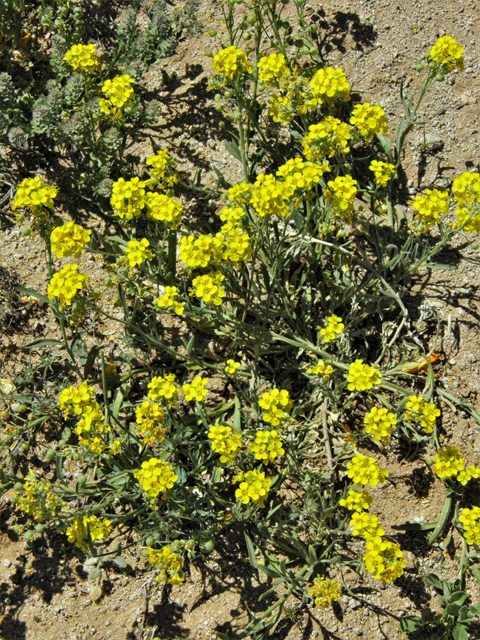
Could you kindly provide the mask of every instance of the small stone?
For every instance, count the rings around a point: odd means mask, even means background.
[[[10,567],[12,563],[11,562],[9,559],[4,559],[3,558],[2,563],[5,567]]]
[[[431,151],[438,151],[442,149],[444,145],[444,141],[435,133],[428,133],[425,140],[427,148]]]
[[[363,634],[363,629],[360,627],[355,627],[353,630],[354,633],[358,636],[362,636]]]

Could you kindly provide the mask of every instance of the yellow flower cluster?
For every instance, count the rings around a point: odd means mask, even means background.
[[[48,286],[48,297],[51,302],[57,297],[61,307],[71,305],[77,293],[84,288],[84,285],[88,283],[89,277],[83,274],[77,273],[78,264],[68,264],[57,273],[53,275]]]
[[[348,144],[351,136],[351,132],[347,123],[343,123],[338,119],[332,116],[327,116],[324,120],[317,124],[310,125],[308,134],[303,138],[302,143],[304,153],[307,160],[321,160],[327,157],[332,157],[338,149],[344,155],[350,151]]]
[[[480,233],[480,174],[476,172],[465,172],[453,180],[452,191],[456,198],[459,208],[455,209],[455,212],[458,216],[458,220],[454,226],[458,227],[466,223],[464,230],[470,232],[476,232]]]
[[[360,133],[367,143],[370,142],[374,135],[378,133],[386,133],[389,128],[385,112],[379,105],[371,105],[368,103],[355,104],[350,121],[352,125],[356,126]]]
[[[450,36],[444,36],[439,38],[430,51],[430,57],[434,60],[442,65],[444,72],[452,71],[456,68],[463,72],[464,67],[464,61],[463,57],[464,47],[460,45]]]
[[[255,441],[249,444],[249,450],[255,454],[255,459],[260,460],[265,464],[272,462],[279,456],[286,454],[283,448],[283,440],[276,430],[266,431],[257,431]]]
[[[338,601],[342,594],[341,585],[330,579],[323,579],[319,576],[314,579],[313,585],[309,590],[309,594],[312,599],[314,599],[315,604],[322,609],[326,609],[334,601]]]
[[[90,241],[91,230],[85,229],[81,226],[69,221],[58,227],[53,230],[50,237],[51,243],[51,248],[58,258],[62,258],[71,256],[80,257],[83,251],[85,244]]]
[[[357,192],[357,181],[353,179],[349,174],[345,176],[339,176],[332,181],[328,181],[328,188],[324,192],[324,196],[327,201],[331,203],[332,208],[336,215],[343,220],[348,220],[351,216],[354,210],[354,203]]]
[[[370,494],[366,491],[361,492],[353,490],[348,491],[347,499],[343,498],[339,500],[339,504],[344,507],[352,511],[359,512],[366,510],[370,508],[372,502],[372,498]]]
[[[153,254],[148,248],[150,245],[149,241],[144,237],[141,241],[133,240],[128,242],[128,247],[126,251],[126,257],[129,263],[130,268],[132,268],[143,263],[146,260],[150,260],[153,258]]]
[[[93,44],[87,45],[78,44],[72,46],[67,52],[63,58],[67,62],[72,66],[75,71],[81,70],[88,73],[96,71],[100,65],[98,58],[95,51],[95,47]]]
[[[145,193],[146,181],[141,181],[137,176],[128,181],[123,178],[119,178],[112,186],[112,194],[110,203],[115,211],[115,215],[129,220],[140,215],[142,210],[145,206]]]
[[[150,564],[159,568],[160,571],[156,578],[156,581],[163,582],[174,585],[182,584],[183,576],[182,567],[184,563],[184,558],[172,550],[168,545],[159,550],[155,550],[151,548],[147,548],[147,558]]]
[[[95,391],[85,380],[78,388],[71,386],[62,391],[59,396],[59,405],[61,412],[62,410],[67,418],[72,412],[73,413],[80,415],[84,413],[87,407],[90,407],[95,396]]]
[[[172,229],[177,229],[180,225],[182,220],[181,213],[182,215],[183,206],[180,202],[167,195],[154,192],[147,192],[145,195],[144,200],[146,207],[146,216],[151,219],[158,221],[171,223]]]
[[[235,374],[238,368],[240,368],[241,364],[240,362],[237,362],[232,359],[228,359],[225,368],[225,372],[229,374]]]
[[[330,170],[330,166],[328,162],[321,164],[317,164],[310,162],[304,162],[301,158],[289,159],[285,164],[280,167],[276,173],[277,176],[283,177],[283,182],[290,197],[297,190],[302,190],[309,191],[317,184],[321,176],[326,172]]]
[[[156,458],[151,458],[142,463],[141,468],[137,470],[133,474],[148,497],[155,499],[161,493],[165,493],[173,487],[178,477],[174,472],[174,470],[168,462],[164,462]]]
[[[375,184],[385,187],[388,183],[391,177],[396,174],[396,169],[393,164],[387,163],[381,161],[373,160],[369,166],[370,170],[374,173]]]
[[[284,56],[282,53],[273,53],[268,56],[261,58],[257,65],[260,70],[259,75],[259,79],[264,82],[270,82],[279,79],[290,73]]]
[[[163,422],[164,416],[164,412],[161,406],[156,403],[147,400],[136,408],[136,432],[145,444],[152,446],[154,443],[163,441],[167,428]]]
[[[208,437],[211,441],[212,450],[220,455],[220,462],[223,464],[232,464],[241,446],[241,435],[232,432],[232,428],[226,425],[212,425],[209,430]]]
[[[362,359],[357,359],[355,362],[350,364],[347,380],[349,384],[347,385],[348,391],[363,391],[371,389],[375,385],[380,383],[382,376],[381,372],[377,370],[372,366],[367,364],[364,364]]]
[[[222,256],[222,237],[220,233],[215,236],[207,235],[201,235],[196,238],[192,235],[181,237],[179,245],[179,256],[180,260],[192,268],[205,267],[211,262],[221,262]]]
[[[216,271],[205,275],[194,278],[192,284],[195,296],[200,298],[207,304],[211,303],[217,306],[221,305],[226,294],[224,288],[220,285],[225,278],[220,272]]]
[[[187,383],[183,385],[182,389],[185,396],[185,400],[188,401],[194,400],[200,402],[204,400],[208,393],[208,390],[205,388],[208,383],[208,379],[204,378],[200,376],[196,376],[191,384]]]
[[[290,100],[287,97],[275,95],[270,96],[269,99],[270,107],[269,105],[268,113],[272,118],[274,122],[281,122],[284,124],[288,124],[292,120],[293,116],[293,111]]]
[[[435,472],[439,478],[450,478],[455,477],[461,485],[466,485],[472,478],[478,478],[480,474],[480,470],[473,465],[465,469],[465,461],[460,452],[460,448],[448,445],[443,448],[439,449],[435,457]]]
[[[282,217],[287,217],[289,214],[289,209],[287,201],[288,197],[284,184],[276,179],[273,175],[263,173],[258,176],[251,193],[250,203],[259,217],[276,214]]]
[[[335,339],[339,335],[341,334],[345,326],[341,318],[335,315],[331,315],[327,320],[327,327],[321,329],[320,332],[323,337],[324,342],[329,342]]]
[[[321,376],[326,380],[333,374],[333,367],[330,365],[326,365],[323,360],[318,360],[317,364],[307,369],[307,373],[316,375]]]
[[[56,188],[45,183],[37,176],[33,178],[25,178],[20,184],[17,190],[15,199],[12,207],[14,210],[22,206],[27,207],[35,216],[42,207],[53,208],[53,200],[56,196],[58,192]]]
[[[109,519],[100,520],[97,516],[93,515],[76,518],[71,526],[67,528],[66,533],[69,542],[74,543],[82,550],[86,551],[89,545],[89,538],[92,543],[96,541],[101,541],[105,539],[109,536],[112,529],[112,523]]]
[[[166,149],[163,149],[150,156],[146,160],[146,165],[150,167],[149,172],[159,188],[166,189],[172,188],[178,181],[178,177],[173,172],[175,161],[168,153]]]
[[[273,389],[272,391],[263,393],[261,398],[259,401],[259,406],[266,411],[264,412],[262,418],[265,422],[269,422],[274,427],[279,425],[281,420],[289,413],[293,404],[290,399],[289,392],[286,390]]]
[[[389,474],[387,470],[380,468],[372,457],[368,457],[358,453],[351,461],[347,463],[348,477],[352,479],[355,484],[362,485],[368,484],[372,487],[375,487],[385,482]]]
[[[441,222],[440,216],[447,216],[449,207],[448,193],[444,191],[426,189],[424,195],[419,195],[415,197],[412,203],[415,212],[415,219],[419,220],[422,226],[422,229],[427,230],[432,224]]]
[[[271,478],[266,478],[264,473],[257,470],[247,471],[244,475],[242,471],[234,477],[234,482],[240,482],[239,487],[235,493],[236,498],[240,500],[243,504],[247,504],[251,501],[257,504],[260,508],[264,507],[267,496],[271,486]]]
[[[238,227],[237,228],[231,229],[223,238],[224,243],[223,260],[236,263],[245,261],[250,258],[253,252],[250,236],[244,231]]]
[[[62,501],[52,492],[50,484],[36,479],[33,473],[30,472],[23,486],[22,494],[26,495],[20,495],[20,492],[15,492],[12,496],[11,500],[16,506],[20,510],[30,515],[38,523],[49,520],[55,517],[62,507]]]
[[[434,403],[426,403],[422,396],[412,395],[406,405],[406,407],[410,410],[406,412],[405,417],[408,420],[414,419],[420,422],[426,433],[431,433],[435,426],[436,420],[441,414],[441,410],[435,407]]]
[[[165,286],[164,292],[160,298],[155,298],[155,303],[158,307],[165,308],[171,307],[177,315],[181,315],[184,310],[184,305],[178,302],[177,298],[179,294],[175,286]]]
[[[373,540],[367,542],[367,551],[363,557],[366,569],[373,575],[375,579],[381,580],[383,584],[393,581],[403,575],[406,564],[404,557],[399,544],[381,540],[380,544]]]
[[[379,408],[373,407],[364,418],[365,432],[373,436],[376,440],[385,442],[387,445],[390,440],[394,425],[396,425],[397,421],[394,413],[388,411],[388,409],[384,407]]]
[[[219,75],[229,80],[233,80],[237,76],[243,72],[252,73],[254,70],[253,66],[249,64],[245,53],[234,46],[230,46],[219,51],[213,58],[212,69]]]
[[[222,209],[219,217],[224,223],[222,226],[221,230],[223,233],[227,233],[236,228],[239,224],[242,219],[245,215],[245,211],[243,210],[241,206],[235,206],[231,207],[225,207]]]
[[[476,544],[474,545],[480,545],[480,508],[477,506],[473,506],[472,509],[464,508],[458,518],[463,525],[463,535],[468,545]]]
[[[117,76],[111,80],[107,79],[102,87],[102,91],[105,97],[100,99],[100,110],[107,115],[117,116],[121,117],[122,113],[122,109],[129,106],[134,96],[134,90],[130,85],[135,81],[127,74],[122,74],[121,76]]]
[[[158,376],[153,378],[148,385],[149,390],[148,394],[148,398],[154,401],[160,398],[167,400],[167,407],[169,408],[176,403],[179,391],[174,382],[175,378],[175,374],[168,374],[164,377]]]
[[[349,90],[350,86],[341,67],[336,68],[326,67],[317,71],[310,82],[311,92],[314,99],[309,102],[309,106],[314,106],[322,104],[325,102],[332,102],[340,98],[344,101],[349,101],[351,98]]]
[[[379,543],[385,532],[378,522],[378,516],[368,514],[364,511],[358,511],[353,514],[348,526],[353,527],[353,536],[363,536],[367,542],[371,540]]]

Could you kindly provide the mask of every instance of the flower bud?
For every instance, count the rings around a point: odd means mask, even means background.
[[[419,72],[423,71],[425,69],[425,65],[423,64],[417,64],[415,68]]]
[[[211,37],[215,37],[217,35],[217,31],[215,30],[210,30],[208,33],[209,36]]]

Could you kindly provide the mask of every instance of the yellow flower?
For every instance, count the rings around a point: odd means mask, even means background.
[[[153,258],[153,254],[148,248],[150,245],[149,241],[145,238],[140,241],[128,241],[128,247],[126,251],[126,257],[128,261],[131,268],[141,264],[146,260],[150,260]]]
[[[384,407],[381,408],[373,407],[370,411],[364,418],[365,432],[372,435],[377,440],[389,443],[393,429],[393,428],[397,423],[394,413],[390,412]]]
[[[356,197],[357,191],[356,185],[359,183],[349,175],[343,176],[339,176],[332,181],[328,181],[328,188],[324,192],[325,199],[330,202],[334,213],[343,220],[348,220],[351,216],[354,210],[354,202]]]
[[[148,397],[149,399],[154,401],[160,398],[165,398],[167,401],[167,407],[169,408],[176,403],[179,391],[174,382],[175,378],[175,374],[168,374],[164,377],[158,376],[153,378],[148,385],[149,390]]]
[[[380,580],[385,584],[394,580],[403,575],[406,564],[403,554],[398,543],[394,543],[383,540],[379,543],[372,541],[367,542],[367,552],[364,554],[363,559],[366,568],[375,578]]]
[[[446,447],[439,449],[435,457],[435,472],[439,478],[450,478],[453,476],[457,476],[460,472],[464,470],[464,460],[460,453],[460,449],[447,444]]]
[[[351,137],[351,133],[348,124],[342,122],[338,119],[328,115],[324,120],[317,124],[310,125],[308,134],[303,138],[302,143],[303,149],[307,160],[322,160],[326,157],[333,157],[338,149],[344,155],[350,151],[348,144]]]
[[[160,571],[155,581],[164,582],[170,584],[177,585],[181,583],[183,579],[183,573],[181,569],[184,563],[184,558],[180,555],[172,550],[170,546],[165,546],[160,550],[155,550],[149,547],[147,550],[147,558],[151,565],[158,567]]]
[[[22,492],[16,491],[11,497],[11,501],[18,509],[31,516],[38,523],[48,521],[56,516],[62,507],[62,501],[52,492],[50,484],[36,479],[35,475],[30,471],[26,481],[24,482]]]
[[[212,450],[220,454],[220,462],[223,464],[232,464],[241,446],[241,435],[232,432],[232,428],[226,425],[214,425],[209,428],[208,437],[211,441]]]
[[[208,383],[208,379],[203,378],[200,376],[196,376],[191,384],[189,383],[184,384],[182,388],[186,401],[197,400],[195,401],[201,402],[208,395],[208,390],[205,388]]]
[[[42,207],[53,208],[53,198],[55,198],[58,192],[56,188],[44,183],[37,175],[33,178],[25,178],[20,184],[17,190],[15,199],[12,208],[16,209],[19,207],[24,206],[31,210],[33,215],[36,215]]]
[[[115,215],[129,220],[140,215],[142,210],[146,204],[145,189],[146,185],[146,181],[140,181],[138,177],[134,177],[131,181],[126,181],[122,177],[112,185],[112,195],[110,201],[111,205],[115,211]]]
[[[356,126],[367,143],[372,139],[375,134],[380,133],[386,133],[389,129],[388,124],[388,120],[385,115],[385,111],[378,105],[370,105],[369,102],[355,105],[350,119],[350,123]]]
[[[76,295],[84,286],[89,281],[89,277],[83,274],[76,273],[78,266],[77,264],[68,264],[57,273],[53,275],[48,286],[48,297],[51,302],[57,297],[61,307],[72,304],[73,300]]]
[[[388,476],[388,471],[380,468],[372,457],[367,457],[362,454],[358,454],[351,459],[351,461],[347,463],[348,477],[352,479],[355,484],[362,485],[368,484],[372,487],[375,487],[385,482]]]
[[[207,304],[211,303],[217,306],[221,305],[226,294],[225,291],[221,285],[221,282],[226,278],[219,272],[210,272],[212,273],[201,276],[197,276],[192,282],[195,295],[203,300]]]
[[[62,391],[59,396],[59,402],[60,410],[63,411],[67,418],[72,412],[78,415],[83,413],[86,407],[89,407],[95,397],[95,393],[92,387],[86,382],[81,383],[78,388],[71,386]]]
[[[240,368],[241,364],[240,362],[237,362],[232,359],[228,359],[225,368],[226,373],[231,374],[235,374],[237,369]]]
[[[255,459],[260,460],[265,464],[272,462],[279,456],[286,454],[283,448],[283,440],[280,434],[276,430],[266,431],[257,431],[255,442],[249,444],[249,450],[255,454]]]
[[[96,71],[100,65],[98,58],[95,51],[95,47],[93,44],[87,45],[77,44],[79,45],[74,45],[68,50],[63,59],[69,63],[73,68],[76,71],[80,70],[88,73]]]
[[[430,51],[430,57],[441,64],[445,72],[451,71],[457,68],[462,72],[464,68],[464,61],[463,57],[464,47],[460,45],[450,36],[444,36],[439,38]]]
[[[282,78],[289,73],[285,58],[282,53],[273,53],[268,56],[261,58],[257,65],[260,70],[259,79],[264,82],[269,82],[273,80]]]
[[[175,286],[165,286],[163,295],[159,298],[155,298],[155,304],[158,306],[163,308],[172,307],[174,311],[177,315],[181,315],[184,310],[184,305],[178,302],[177,298],[179,294]]]
[[[74,543],[82,550],[86,551],[88,547],[88,543],[89,537],[92,542],[105,540],[110,535],[112,528],[112,523],[109,519],[100,520],[97,516],[93,515],[76,518],[71,526],[65,531],[69,542]]]
[[[454,225],[457,228],[467,222],[464,228],[465,231],[474,232],[480,232],[480,174],[476,172],[465,172],[453,180],[452,191],[459,206],[455,211],[458,217]]]
[[[331,315],[327,320],[328,323],[326,328],[322,328],[320,331],[321,335],[323,336],[324,342],[329,342],[336,338],[342,331],[345,325],[344,325],[341,318],[335,315]]]
[[[156,403],[145,401],[136,408],[136,430],[144,443],[150,446],[157,442],[163,441],[167,428],[162,422],[165,415],[161,406]]]
[[[360,512],[366,510],[370,508],[372,502],[372,498],[370,494],[366,491],[360,492],[353,490],[348,491],[347,499],[343,498],[339,500],[339,504],[344,507],[352,511]]]
[[[338,601],[341,596],[342,591],[341,589],[341,585],[334,581],[329,579],[323,579],[319,576],[314,579],[313,585],[309,590],[310,597],[314,599],[315,604],[322,609],[328,608],[333,601]]]
[[[71,222],[66,222],[61,226],[54,229],[51,234],[51,248],[58,258],[73,256],[80,257],[83,251],[84,246],[90,239],[91,231]]]
[[[382,374],[372,366],[363,363],[363,359],[357,359],[355,362],[350,364],[347,380],[349,383],[347,386],[348,390],[353,391],[363,391],[371,389],[375,385],[379,384],[381,380]]]
[[[373,160],[369,166],[370,170],[374,173],[375,183],[383,187],[387,185],[391,177],[396,174],[396,169],[394,165],[389,163]]]
[[[251,501],[257,503],[259,507],[263,507],[271,485],[271,478],[266,478],[264,473],[257,470],[248,471],[244,474],[243,479],[235,493],[236,498],[244,504],[247,504]],[[234,482],[236,481],[234,477]]]
[[[223,237],[217,233],[217,236],[205,235],[200,235],[195,239],[193,235],[185,236],[180,239],[179,248],[179,256],[180,260],[192,268],[205,267],[211,262],[216,263],[220,263],[222,259],[222,251]]]
[[[157,182],[159,187],[165,189],[173,187],[178,181],[178,177],[174,174],[172,172],[175,165],[175,160],[168,154],[167,150],[163,149],[158,151],[157,153],[150,156],[146,159],[146,165],[150,168],[149,172],[153,179]]]
[[[321,376],[326,380],[333,374],[333,367],[330,365],[326,365],[323,360],[318,360],[316,365],[307,369],[307,373],[316,375]]]
[[[182,220],[181,215],[184,206],[179,202],[164,194],[160,194],[155,192],[146,192],[144,199],[144,203],[146,207],[146,216],[151,219],[159,221],[171,223],[172,229],[177,229],[180,225]]]
[[[285,217],[289,215],[289,208],[287,202],[288,195],[285,191],[285,187],[283,183],[276,180],[273,175],[266,175],[262,173],[258,176],[253,189],[252,188],[250,203],[259,217],[276,214]]]
[[[140,469],[134,471],[134,476],[138,481],[144,491],[149,498],[155,498],[161,493],[165,493],[173,487],[178,477],[174,472],[172,466],[168,463],[155,458],[151,458],[143,462]]]
[[[445,216],[448,214],[449,204],[448,192],[443,192],[436,189],[432,190],[426,189],[424,195],[419,195],[415,197],[412,203],[415,212],[415,219],[420,221],[423,229],[427,230],[432,224],[441,222],[440,216]]]
[[[293,404],[290,399],[289,392],[285,390],[274,389],[270,392],[266,392],[262,394],[262,397],[259,401],[259,406],[266,410],[262,417],[265,422],[269,422],[273,426],[278,426],[285,415],[289,413]]]
[[[102,86],[102,91],[105,95],[105,99],[100,99],[100,105],[101,111],[107,115],[122,116],[121,110],[125,107],[129,106],[134,96],[134,90],[130,85],[135,81],[127,74],[123,74],[112,79],[107,79]]]
[[[311,92],[314,99],[309,102],[309,106],[313,106],[327,102],[332,102],[339,98],[345,101],[351,100],[349,91],[350,85],[347,81],[344,73],[341,67],[336,68],[326,67],[317,71],[310,82]]]
[[[353,527],[353,536],[361,536],[367,540],[373,540],[379,542],[381,541],[381,537],[385,534],[385,532],[378,522],[378,517],[372,514],[368,514],[364,511],[358,511],[353,514],[348,526]]]
[[[244,72],[251,73],[255,70],[248,62],[246,55],[243,51],[233,46],[229,46],[215,54],[212,65],[212,69],[219,75],[223,76],[227,79],[233,80],[238,75]]]
[[[463,525],[463,535],[468,545],[480,545],[480,508],[474,505],[472,509],[466,508],[462,509],[458,519]]]

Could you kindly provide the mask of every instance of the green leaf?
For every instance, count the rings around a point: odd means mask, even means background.
[[[45,346],[62,346],[63,342],[59,340],[55,339],[37,339],[32,342],[22,346],[23,349],[28,349],[39,348]]]
[[[122,569],[126,569],[128,565],[127,561],[121,556],[117,556],[113,561],[118,567]]]
[[[468,640],[469,636],[467,629],[462,625],[457,625],[453,630],[453,636],[454,640]]]
[[[129,316],[129,312],[127,302],[125,296],[124,290],[121,284],[119,284],[118,287],[119,295],[122,306],[124,311],[125,319],[126,320],[128,320]]]
[[[240,149],[235,141],[225,141],[224,144],[227,151],[234,157],[241,162],[242,162],[242,157]]]
[[[241,404],[240,400],[237,395],[236,397],[235,395],[235,407],[233,419],[234,430],[238,433],[241,433],[242,428],[241,423]]]
[[[422,610],[421,613],[421,618],[424,624],[431,623],[433,623],[436,619],[436,615],[428,606],[427,608]]]
[[[457,265],[444,264],[438,263],[427,263],[425,268],[435,269],[445,271],[451,271],[456,270],[458,269]]]
[[[101,575],[101,568],[100,570],[97,566],[90,571],[89,578],[90,580],[94,580],[98,579]]]
[[[475,565],[471,565],[470,567],[478,583],[480,584],[480,565],[474,564]]]
[[[414,632],[423,626],[424,624],[422,620],[419,616],[407,616],[400,619],[399,624],[401,630],[405,632]]]
[[[436,521],[431,523],[405,523],[401,525],[391,525],[391,528],[395,530],[416,531],[422,531],[434,529],[438,524]]]
[[[453,593],[452,594],[449,601],[450,603],[454,603],[460,605],[464,604],[464,603],[469,597],[469,595],[463,591],[457,591]]]
[[[436,528],[435,529],[428,540],[428,544],[431,545],[441,533],[448,519],[450,512],[452,504],[452,497],[447,495],[445,501],[441,515]]]
[[[14,286],[19,292],[24,294],[35,298],[41,301],[46,304],[50,305],[51,303],[49,299],[45,296],[39,293],[29,289],[21,285],[18,284]]]
[[[245,531],[244,535],[247,547],[248,554],[250,563],[256,572],[258,577],[258,563],[255,554],[253,543],[251,539]]]
[[[88,352],[84,367],[84,379],[86,380],[91,372],[93,368],[96,358],[101,350],[101,347],[97,345],[93,345],[89,352]]]

